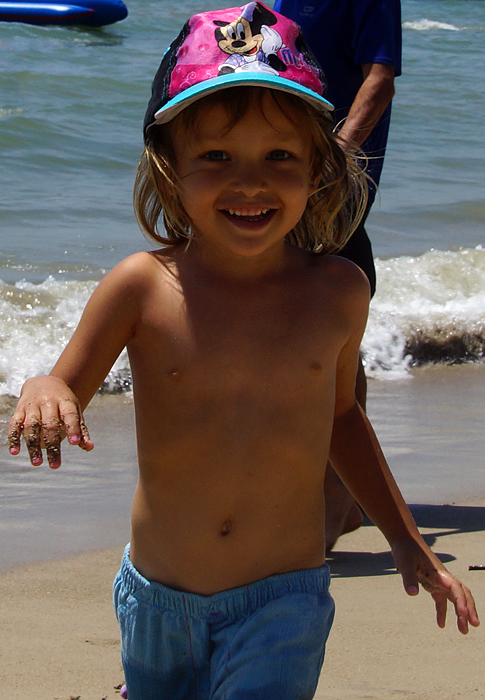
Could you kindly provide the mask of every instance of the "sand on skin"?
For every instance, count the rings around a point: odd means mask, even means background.
[[[331,562],[333,575],[332,591],[337,607],[337,617],[328,643],[327,656],[316,696],[317,700],[472,700],[485,697],[483,688],[484,628],[472,629],[467,637],[461,636],[456,629],[451,609],[447,628],[441,631],[435,624],[433,602],[423,590],[417,598],[407,597],[393,568],[387,544],[376,528],[368,524],[357,532],[342,538]],[[17,568],[0,575],[0,661],[0,697],[4,700],[66,700],[80,696],[81,700],[112,700],[120,695],[116,688],[123,680],[119,654],[119,636],[111,602],[111,585],[122,555],[122,547],[35,565]],[[479,607],[485,608],[485,571],[468,571],[469,564],[485,564],[485,501],[457,506],[423,506],[416,516],[426,526],[421,528],[436,552],[442,555],[449,569],[465,581],[473,591]]]

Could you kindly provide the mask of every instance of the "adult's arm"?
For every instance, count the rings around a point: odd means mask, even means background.
[[[360,147],[371,133],[389,104],[394,94],[394,78],[395,72],[393,64],[375,63],[369,63],[361,66],[364,80],[355,98],[348,115],[339,133],[339,139],[345,144],[352,144]]]

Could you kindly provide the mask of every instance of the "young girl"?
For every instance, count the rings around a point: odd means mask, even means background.
[[[81,415],[124,346],[128,348],[132,372],[137,432],[139,475],[132,511],[132,535],[113,589],[121,629],[123,662],[130,700],[310,699],[314,696],[334,611],[325,559],[323,481],[328,457],[359,503],[387,537],[408,595],[416,595],[419,581],[435,599],[438,624],[444,626],[448,599],[453,603],[461,633],[479,623],[471,593],[445,569],[420,536],[385,461],[368,420],[356,402],[354,389],[359,347],[366,321],[369,292],[364,274],[350,262],[327,254],[343,244],[363,203],[361,179],[331,134],[328,102],[323,97],[322,74],[303,44],[296,25],[259,4],[200,14],[191,19],[166,54],[156,76],[144,126],[146,146],[137,177],[135,199],[139,219],[150,236],[167,245],[158,251],[131,256],[109,273],[91,297],[77,330],[49,376],[27,381],[10,426],[10,451],[17,455],[23,432],[33,464],[41,464],[44,444],[51,468],[60,466],[60,441],[65,433],[70,443],[89,450],[93,447]],[[158,234],[157,223],[163,214],[166,235]]]

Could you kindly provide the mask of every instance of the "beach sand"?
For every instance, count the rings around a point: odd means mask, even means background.
[[[327,647],[327,654],[316,699],[321,700],[475,700],[485,698],[483,683],[483,660],[485,656],[484,628],[471,628],[467,636],[460,635],[456,627],[454,612],[449,605],[447,625],[444,631],[436,626],[434,604],[430,596],[422,589],[417,597],[408,597],[402,588],[401,577],[396,573],[386,540],[374,526],[368,526],[340,539],[330,564],[332,571],[332,594],[336,603],[336,617]],[[485,611],[485,571],[468,571],[470,565],[485,564],[485,501],[473,504],[446,506],[421,506],[412,510],[423,535],[452,573],[456,575],[472,590],[479,610]]]
[[[88,456],[77,450],[66,451],[64,465],[58,473],[30,468],[24,457],[14,460],[7,455],[1,460],[3,500],[0,520],[0,700],[111,700],[118,697],[123,675],[120,661],[118,630],[111,603],[111,587],[129,532],[129,508],[135,481],[135,455],[131,399],[107,395],[96,399],[86,415],[97,447]],[[472,629],[466,638],[458,634],[451,609],[446,630],[436,627],[433,602],[423,590],[417,598],[407,597],[393,567],[387,543],[375,527],[368,523],[358,531],[340,539],[330,559],[337,613],[316,698],[320,700],[470,700],[485,698],[483,687],[484,629]],[[485,367],[479,366],[420,369],[411,380],[369,381],[369,412],[387,456],[405,496],[411,506],[423,534],[448,567],[473,590],[479,609],[485,610],[485,571],[468,571],[469,565],[485,565],[485,481],[483,477],[485,389]]]
[[[485,644],[483,629],[472,629],[466,638],[458,633],[451,609],[446,630],[441,630],[435,625],[433,601],[423,590],[417,598],[407,597],[395,572],[387,544],[375,527],[368,523],[357,532],[340,539],[337,550],[331,557],[332,591],[337,607],[336,619],[329,639],[326,658],[316,698],[320,700],[472,700],[484,697],[482,672]],[[120,696],[118,687],[123,681],[119,652],[118,630],[111,603],[111,583],[119,564],[123,548],[116,548],[51,562],[16,568],[0,575],[0,697],[4,700],[71,700],[111,700]],[[478,605],[485,606],[485,571],[468,571],[469,565],[485,564],[485,500],[480,503],[449,506],[422,506],[414,511],[423,532],[450,569],[472,588]]]

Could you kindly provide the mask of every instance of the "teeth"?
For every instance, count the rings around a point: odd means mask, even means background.
[[[256,217],[262,215],[264,215],[271,210],[267,207],[266,209],[262,209],[255,211],[250,211],[242,209],[241,210],[237,209],[228,209],[229,214],[233,216],[250,217]]]

